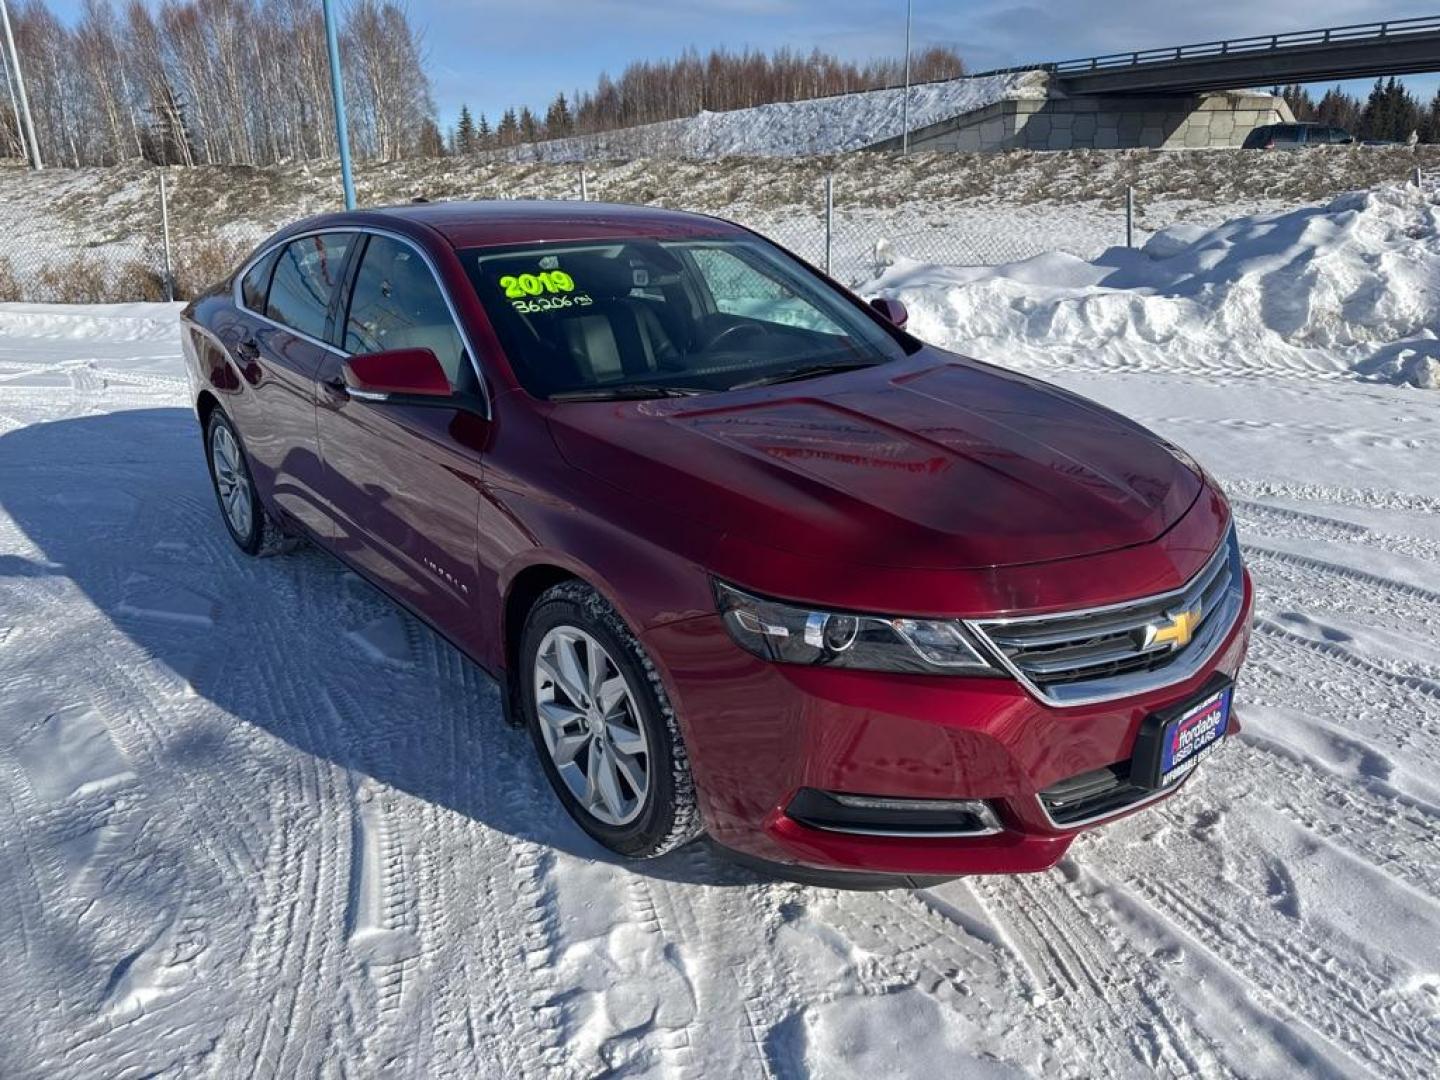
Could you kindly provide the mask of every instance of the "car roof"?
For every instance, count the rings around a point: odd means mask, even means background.
[[[559,240],[587,240],[632,237],[640,235],[670,238],[744,235],[745,230],[730,222],[698,214],[652,207],[571,200],[489,200],[475,201],[420,202],[324,215],[298,224],[285,232],[352,226],[396,227],[405,232],[414,232],[405,225],[422,226],[439,234],[456,249]]]

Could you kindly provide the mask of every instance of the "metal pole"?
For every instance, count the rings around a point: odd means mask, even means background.
[[[356,203],[351,164],[347,120],[341,74],[337,25],[333,8],[333,0],[322,0],[331,81],[332,97],[335,119],[345,206],[346,210],[354,210]]]
[[[582,201],[588,201],[589,199],[587,178],[584,166],[582,165],[579,170],[580,174],[580,197]]]
[[[1414,184],[1417,188],[1422,186],[1422,172],[1420,166],[1415,166],[1413,173],[1413,180]]]
[[[834,179],[833,174],[828,174],[825,178],[825,249],[824,268],[827,275],[833,276],[832,265],[833,220],[834,200]]]
[[[1126,192],[1125,205],[1126,248],[1133,248],[1134,187],[1127,185]]]
[[[159,172],[159,188],[162,230],[162,241],[164,265],[164,277],[166,300],[174,302],[174,280],[172,266],[172,258],[167,195],[166,174],[163,166]]]
[[[902,154],[908,155],[910,131],[909,114],[911,79],[911,20],[913,0],[907,0],[905,60],[905,79],[904,98],[902,110]]]
[[[30,155],[34,169],[38,171],[43,168],[39,146],[36,137],[20,64],[5,0],[0,0],[0,20],[3,24],[10,65],[13,71],[22,116],[25,138],[29,145]]]
[[[10,74],[10,64],[5,50],[0,50],[0,65],[4,68],[6,88],[11,103],[15,129],[16,144],[20,152],[20,157],[28,159],[28,149],[24,138],[19,108]]]

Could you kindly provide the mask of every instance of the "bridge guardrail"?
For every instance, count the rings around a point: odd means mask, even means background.
[[[1267,35],[1260,35],[1170,47],[1145,49],[1042,64],[1039,68],[1059,74],[1070,74],[1196,59],[1210,59],[1235,55],[1279,51],[1287,49],[1440,32],[1440,16],[1428,16]],[[1020,67],[978,74],[996,74],[1033,68]]]

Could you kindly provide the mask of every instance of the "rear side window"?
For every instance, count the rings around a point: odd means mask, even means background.
[[[259,313],[264,312],[272,274],[279,252],[273,250],[255,263],[242,279],[241,293],[244,306],[252,311]]]
[[[284,246],[279,253],[269,291],[265,311],[268,318],[309,336],[323,341],[328,309],[343,273],[346,255],[355,238],[353,233],[328,233],[297,239]]]
[[[421,255],[407,244],[377,234],[369,238],[354,285],[345,326],[344,347],[348,352],[359,354],[406,348],[428,348],[437,356],[453,388],[461,388],[468,367],[461,338],[441,290]]]

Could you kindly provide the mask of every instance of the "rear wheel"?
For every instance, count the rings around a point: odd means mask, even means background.
[[[237,433],[227,417],[217,408],[210,416],[206,430],[207,459],[222,518],[233,540],[247,554],[263,557],[279,554],[292,549],[296,542],[265,509],[256,492],[245,453]]]
[[[522,708],[545,773],[568,812],[586,832],[609,849],[632,858],[652,858],[689,842],[701,829],[688,763],[675,715],[654,666],[633,634],[610,605],[592,589],[577,581],[553,587],[539,599],[527,618],[520,649]]]

